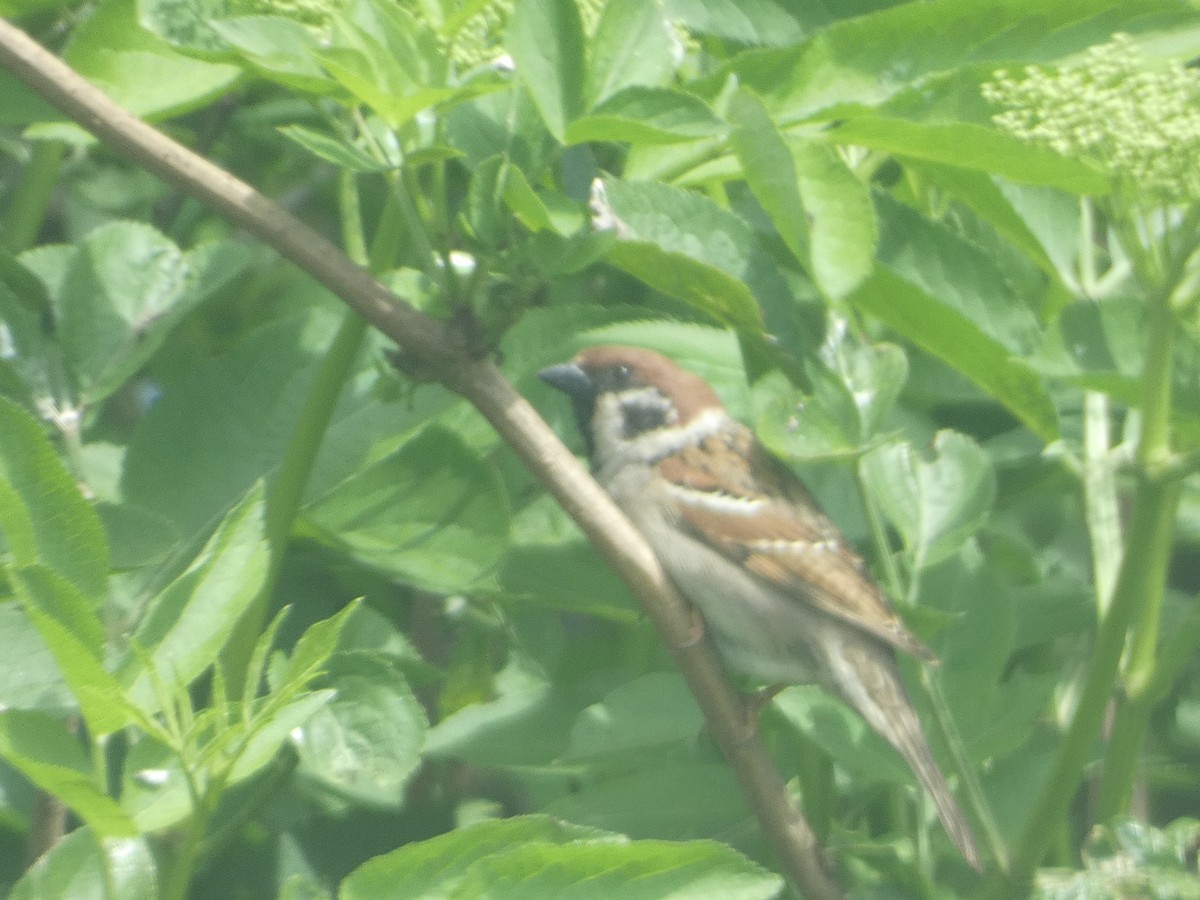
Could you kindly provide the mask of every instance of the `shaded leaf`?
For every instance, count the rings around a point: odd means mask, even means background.
[[[508,507],[506,495],[493,468],[470,450],[455,433],[431,426],[388,457],[355,474],[313,505],[308,517],[325,538],[344,547],[360,559],[395,576],[442,594],[464,590],[494,567],[507,545]]]
[[[0,711],[0,756],[39,787],[62,801],[98,835],[109,837],[133,837],[139,833],[135,825],[117,804],[95,783],[93,768],[83,751],[77,737],[69,733],[62,723],[41,713],[13,710]]]
[[[363,652],[337,655],[329,663],[327,674],[320,682],[337,692],[332,701],[317,712],[302,726],[295,741],[303,772],[343,796],[368,805],[400,806],[404,801],[404,788],[420,762],[426,724],[425,712],[402,676],[391,666],[372,655]]]
[[[584,111],[584,81],[587,70],[584,54],[583,28],[576,4],[556,0],[516,0],[510,21],[506,45],[514,60],[517,71],[551,133],[561,141],[564,137],[567,125]]]
[[[0,528],[16,563],[25,566],[42,563],[72,583],[90,602],[97,603],[105,597],[108,571],[108,553],[100,520],[95,511],[83,498],[74,480],[66,470],[38,423],[23,410],[0,396]]]
[[[247,606],[255,599],[267,574],[268,552],[263,532],[264,491],[260,484],[233,508],[186,571],[155,598],[132,638],[137,646],[147,654],[147,660],[164,684],[187,686],[212,664],[236,627]],[[131,698],[145,709],[153,708],[157,702],[151,678],[140,655],[132,654],[125,663],[124,674]]]
[[[155,900],[159,897],[156,862],[148,844],[141,838],[107,838],[99,841],[91,829],[84,826],[69,833],[31,866],[8,894],[9,900],[63,900],[69,898],[92,900]]]
[[[933,442],[933,457],[928,462],[920,458],[909,443],[899,442],[880,447],[863,456],[861,472],[869,491],[888,520],[901,535],[914,570],[920,570],[952,555],[987,520],[995,495],[995,476],[985,452],[967,436],[951,431],[940,431]]]

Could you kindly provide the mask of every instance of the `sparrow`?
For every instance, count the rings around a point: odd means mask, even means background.
[[[748,428],[730,416],[709,384],[655,351],[622,346],[598,346],[583,350],[570,362],[541,370],[540,378],[569,396],[597,480],[645,537],[674,584],[699,611],[727,667],[769,685],[818,684],[851,706],[900,753],[930,796],[948,836],[973,868],[982,869],[972,831],[934,758],[897,667],[897,649],[934,663],[935,654],[908,630],[856,552],[791,471],[767,453]]]

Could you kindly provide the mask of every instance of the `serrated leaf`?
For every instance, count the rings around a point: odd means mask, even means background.
[[[1086,163],[1068,158],[1021,140],[997,129],[966,122],[948,124],[917,122],[893,117],[875,116],[854,116],[832,128],[827,134],[829,140],[839,144],[866,147],[877,151],[994,174],[1023,184],[1052,186],[1078,194],[1105,195],[1111,186],[1106,175]]]
[[[93,767],[83,752],[77,737],[69,733],[61,722],[40,713],[15,710],[0,711],[0,756],[39,787],[58,798],[98,834],[107,837],[132,837],[138,834],[136,826],[124,812],[93,780]]]
[[[958,0],[932,0],[918,4],[904,3],[833,23],[797,45],[741,54],[730,68],[742,83],[763,95],[772,114],[789,123],[809,116],[834,115],[846,104],[876,106],[928,76],[965,65],[1007,67],[1062,58],[1108,40],[1115,31],[1127,31],[1135,36],[1176,26],[1184,30],[1193,20],[1193,13],[1173,0],[1063,0],[1049,6],[1036,0],[965,4]],[[1186,57],[1188,50],[1175,50]]]
[[[282,84],[307,93],[328,94],[337,90],[336,82],[323,70],[314,57],[314,51],[320,46],[317,37],[299,22],[276,16],[236,16],[209,20],[205,23],[260,74]]]
[[[236,627],[244,611],[257,595],[266,576],[268,552],[263,532],[264,493],[261,483],[233,508],[186,571],[155,598],[132,638],[164,684],[186,686],[211,665]],[[123,677],[130,686],[128,693],[142,708],[150,709],[156,704],[152,679],[138,653],[126,660]]]
[[[366,563],[430,590],[448,594],[466,589],[498,562],[508,542],[508,501],[494,469],[467,447],[454,432],[431,426],[386,458],[352,476],[312,506],[308,516],[326,539],[344,548]]]
[[[754,384],[754,392],[756,412],[755,431],[766,447],[780,457],[798,462],[841,458],[855,455],[860,449],[862,437],[857,409],[853,397],[841,380],[822,366],[809,365],[808,370],[814,393],[810,396],[799,391],[780,373],[769,374]]]
[[[75,701],[62,676],[61,671],[38,631],[18,603],[0,603],[0,634],[4,635],[4,665],[0,666],[0,708],[34,709],[66,715],[75,712]]]
[[[971,380],[1012,412],[1023,424],[1044,441],[1053,441],[1058,435],[1057,413],[1043,381],[1029,365],[959,311],[883,267],[878,268],[850,297],[852,303],[876,316],[899,334],[941,359]]]
[[[369,805],[398,806],[404,802],[404,788],[421,761],[421,751],[427,726],[425,712],[404,679],[393,667],[369,654],[361,652],[334,656],[322,681],[337,693],[333,700],[305,723],[294,742],[305,774],[341,795]]]
[[[155,404],[139,424],[126,455],[121,487],[124,498],[174,523],[181,537],[187,541],[210,527],[260,479],[269,475],[280,460],[309,386],[316,360],[310,346],[328,336],[328,323],[313,317],[275,322],[250,333],[228,353],[195,367]]]
[[[90,828],[82,827],[66,835],[27,869],[8,895],[8,900],[61,900],[68,897],[92,900],[155,900],[159,897],[157,871],[154,855],[143,838],[107,838],[99,841]]]
[[[784,883],[780,876],[753,863],[728,846],[708,841],[674,842],[645,840],[626,844],[602,843],[550,844],[531,842],[483,858],[472,866],[450,897],[463,899],[485,895],[496,900],[556,896],[568,892],[578,900],[670,896],[721,897],[730,900],[768,900],[777,896]]]
[[[676,41],[658,0],[610,0],[604,4],[588,47],[587,99],[593,106],[624,89],[633,86],[659,86],[674,66],[673,54]]]
[[[618,238],[609,256],[610,261],[661,291],[693,305],[722,322],[751,334],[762,331],[759,303],[790,303],[786,287],[774,264],[744,222],[703,197],[655,182],[632,183],[611,179],[603,184]]]
[[[69,253],[51,291],[60,314],[58,335],[67,368],[74,381],[82,404],[94,403],[112,394],[152,357],[173,329],[194,307],[237,276],[250,257],[247,250],[233,243],[205,243],[185,253],[158,231],[141,223],[113,222],[93,230]],[[45,259],[44,250],[27,258],[32,267]],[[54,276],[44,271],[43,279]]]
[[[585,60],[583,27],[576,4],[557,0],[515,0],[505,44],[514,60],[518,76],[522,79],[550,132],[561,141],[565,138],[566,126],[584,111],[584,80],[587,69]]]
[[[124,694],[120,684],[103,666],[104,629],[95,609],[70,582],[45,567],[35,566],[15,570],[10,574],[27,614],[45,641],[76,698],[90,734],[99,737],[111,734],[126,725],[130,719],[124,707]]]
[[[360,601],[356,600],[348,604],[335,615],[311,624],[297,641],[289,658],[285,680],[277,689],[293,684],[304,684],[316,675],[337,649],[342,630],[350,619],[360,608]]]
[[[236,725],[232,733],[246,742],[233,755],[228,777],[231,785],[249,778],[272,760],[286,741],[299,729],[307,725],[317,713],[335,698],[335,690],[319,690],[305,693],[264,716],[256,715],[248,732],[242,734]]]
[[[677,21],[686,26],[689,32],[712,35],[738,43],[754,46],[763,45],[767,46],[793,44],[805,35],[799,17],[824,8],[824,4],[812,6],[812,12],[807,4],[785,4],[772,0],[664,0],[671,21]]]
[[[23,410],[0,396],[0,525],[16,563],[21,566],[44,564],[74,585],[92,602],[98,603],[107,595],[108,555],[102,525],[94,509],[83,499],[75,482],[65,468],[37,422]]]
[[[759,99],[744,89],[732,97],[729,116],[737,127],[732,137],[748,183],[790,250],[804,265],[827,298],[839,300],[852,290],[871,272],[877,235],[874,210],[868,191],[833,150],[817,142],[794,139],[786,144]]]
[[[179,53],[138,21],[138,4],[133,0],[116,0],[98,6],[89,17],[71,31],[71,38],[63,52],[64,58],[76,71],[101,87],[111,99],[137,116],[157,118],[182,114],[212,100],[231,87],[242,74],[237,66],[190,57]],[[181,7],[172,3],[172,14],[178,17]]]
[[[727,131],[727,126],[704,101],[693,95],[672,89],[635,86],[619,91],[587,114],[572,121],[565,131],[565,142],[571,144],[593,141],[612,141],[639,144],[661,144],[693,141],[700,138],[717,136]]]
[[[956,553],[966,540],[987,520],[995,495],[995,476],[985,452],[967,436],[944,429],[935,436],[932,459],[924,461],[909,443],[901,442],[885,445],[866,454],[861,461],[861,472],[868,489],[885,516],[901,535],[914,571],[928,567]]]
[[[366,862],[351,873],[341,884],[339,900],[377,900],[381,897],[427,898],[448,897],[477,860],[532,842],[620,841],[620,837],[539,815],[530,815],[482,822],[422,841],[412,843]]]
[[[386,171],[392,168],[390,164],[376,160],[363,150],[347,141],[340,136],[318,132],[300,125],[288,125],[276,129],[284,136],[303,147],[315,156],[342,168],[356,172],[369,173]]]

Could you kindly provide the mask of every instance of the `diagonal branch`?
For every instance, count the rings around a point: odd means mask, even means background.
[[[449,325],[426,316],[404,303],[330,243],[257,191],[128,113],[14,26],[0,18],[0,63],[52,104],[124,156],[238,224],[316,278],[364,318],[403,348],[405,359],[471,401],[578,524],[638,598],[677,662],[789,878],[811,900],[834,900],[842,895],[810,826],[794,804],[758,735],[747,736],[745,704],[727,679],[709,642],[692,640],[692,611],[670,584],[645,541],[527,401],[520,396],[491,362],[473,357],[465,341]]]

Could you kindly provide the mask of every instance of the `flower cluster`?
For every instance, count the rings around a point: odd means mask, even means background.
[[[1002,71],[982,87],[983,98],[1006,109],[993,120],[1018,138],[1048,147],[1062,155],[1090,161],[1107,171],[1116,183],[1167,202],[1200,199],[1200,72],[1178,65],[1152,67],[1145,62],[1130,36],[1118,33],[1108,43],[1091,48],[1081,61],[1053,71],[1032,65],[1018,75]]]

